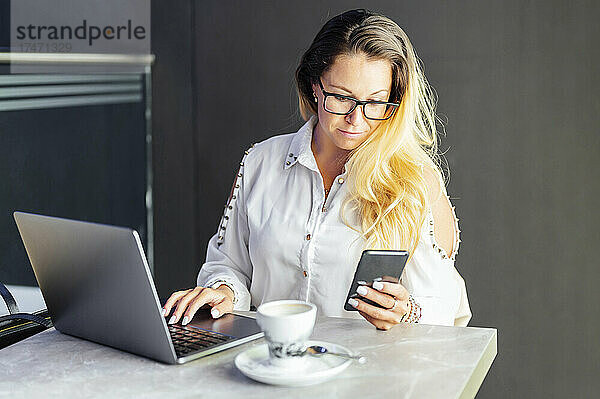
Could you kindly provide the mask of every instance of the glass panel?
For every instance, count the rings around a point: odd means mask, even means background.
[[[327,96],[325,102],[325,109],[328,111],[338,113],[347,113],[357,104],[353,101],[342,97],[332,96]]]
[[[387,113],[388,106],[385,104],[379,104],[369,103],[364,106],[365,110],[364,109],[365,114],[368,118],[381,119],[385,118],[387,115],[386,111]]]

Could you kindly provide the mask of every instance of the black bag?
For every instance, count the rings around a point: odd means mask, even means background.
[[[33,314],[27,313],[20,313],[18,306],[14,298],[4,284],[0,283],[0,293],[9,311],[9,315],[0,316],[0,349],[4,348],[47,329],[53,326],[49,315],[46,309],[35,312]]]

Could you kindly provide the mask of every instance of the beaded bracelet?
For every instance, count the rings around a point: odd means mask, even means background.
[[[401,322],[410,323],[418,323],[421,317],[421,309],[420,305],[416,302],[412,296],[413,295],[409,295],[409,298],[410,308],[409,312],[402,317]]]

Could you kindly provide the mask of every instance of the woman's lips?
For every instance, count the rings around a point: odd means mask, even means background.
[[[354,137],[364,133],[365,132],[349,132],[339,129],[337,130],[345,136],[350,137]]]

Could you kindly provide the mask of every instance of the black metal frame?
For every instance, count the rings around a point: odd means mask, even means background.
[[[0,296],[4,301],[9,311],[9,315],[0,316],[0,349],[6,347],[47,329],[53,326],[49,315],[46,309],[33,313],[21,313],[13,296],[4,284],[0,283]]]
[[[320,78],[318,80],[319,85],[324,96],[323,105],[323,109],[327,112],[332,114],[341,115],[347,115],[352,113],[358,106],[362,105],[362,111],[363,115],[366,119],[373,120],[377,120],[381,121],[391,118],[400,104],[398,103],[389,102],[372,100],[362,101],[349,96],[333,93],[325,91]],[[340,98],[353,101],[354,105],[348,112],[344,113],[339,113],[328,110],[325,106],[326,100],[328,96]],[[388,106],[393,108],[390,114],[385,118],[371,118],[366,115],[365,108],[366,104],[384,104]]]

